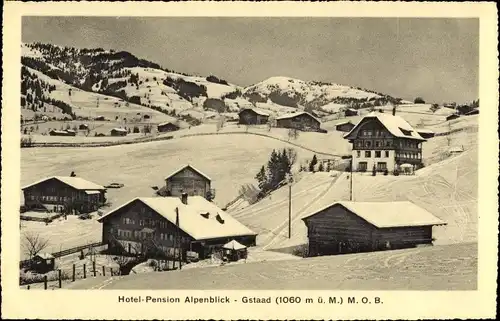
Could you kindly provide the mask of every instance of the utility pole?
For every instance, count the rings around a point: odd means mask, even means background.
[[[176,242],[178,246],[179,256],[178,255],[179,263],[179,268],[181,271],[182,267],[182,253],[181,246],[179,228],[180,230],[179,215],[179,210],[177,206],[176,209],[176,227],[177,225],[176,234]]]
[[[353,177],[352,179],[353,171],[353,157],[351,154],[350,167],[350,201],[354,200],[353,199]]]
[[[291,194],[292,189],[293,177],[290,173],[288,177],[289,193],[288,198],[289,198],[288,225],[288,237],[290,240],[291,236],[291,225],[292,217],[291,219],[292,209],[292,192]]]
[[[292,207],[291,200],[291,190],[292,186],[290,182],[289,187],[289,223],[288,230],[289,228],[288,234],[289,240],[291,237],[291,212],[292,210],[291,205]]]

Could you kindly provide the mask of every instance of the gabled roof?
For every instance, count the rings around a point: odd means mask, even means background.
[[[168,122],[164,122],[157,125],[158,126],[162,126],[166,125],[171,124],[179,128],[180,128],[180,126],[171,121],[166,121]]]
[[[48,253],[39,253],[34,257],[40,257],[42,259],[52,259],[55,257],[52,254]]]
[[[51,179],[55,179],[78,190],[106,190],[103,186],[91,182],[79,177],[59,176],[51,176],[53,177],[48,177],[37,181],[21,188],[23,190]]]
[[[370,224],[378,228],[407,227],[441,225],[446,225],[446,223],[432,214],[409,201],[381,202],[364,202],[340,201],[323,208],[308,216],[302,219],[306,220],[333,206],[341,206],[345,208]]]
[[[165,180],[175,175],[186,168],[190,168],[202,176],[208,179],[209,180],[211,180],[211,178],[199,170],[192,166],[193,165],[187,164],[189,165],[185,165],[180,168],[176,170],[165,178]]]
[[[277,120],[282,119],[286,119],[293,118],[299,116],[303,114],[305,114],[309,116],[315,120],[319,122],[320,122],[318,119],[309,113],[304,111],[298,111],[300,112],[296,112],[284,114],[276,118]]]
[[[234,218],[222,210],[213,203],[200,196],[188,196],[188,204],[183,204],[179,197],[146,197],[136,198],[131,201],[124,204],[99,218],[98,221],[101,222],[106,218],[116,213],[120,209],[136,201],[139,201],[172,223],[176,223],[176,208],[178,208],[179,214],[179,228],[192,237],[197,240],[250,235],[258,234],[249,229]],[[200,215],[209,213],[208,217]]]
[[[223,245],[223,249],[237,250],[241,250],[247,248],[245,245],[243,245],[235,240],[233,240]]]
[[[127,130],[123,128],[112,128],[111,131],[114,131],[112,130],[122,132],[127,132]]]
[[[390,133],[396,137],[403,138],[415,139],[417,140],[426,141],[426,139],[422,138],[414,128],[400,116],[389,114],[372,112],[365,116],[347,133],[342,137],[347,138],[354,132],[359,128],[359,126],[365,122],[365,120],[376,119],[382,123],[382,124]]]
[[[250,110],[262,116],[269,116],[271,115],[261,110],[254,108],[244,108],[246,109],[242,109],[239,113],[240,113],[246,110]]]

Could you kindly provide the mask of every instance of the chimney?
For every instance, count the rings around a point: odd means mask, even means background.
[[[186,193],[182,193],[181,196],[181,200],[183,204],[187,205],[188,201],[188,194]]]

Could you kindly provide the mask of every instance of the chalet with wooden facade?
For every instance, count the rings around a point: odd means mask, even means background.
[[[356,116],[359,114],[358,110],[351,108],[347,108],[344,112],[345,117]]]
[[[40,180],[22,188],[24,196],[24,201],[26,209],[41,209],[55,212],[74,213],[86,213],[95,211],[107,201],[105,195],[106,189],[102,186],[78,177],[55,176]]]
[[[248,108],[240,111],[238,115],[239,117],[239,124],[250,125],[254,125],[265,124],[268,122],[270,115],[267,113],[263,111],[253,108]]]
[[[183,193],[187,193],[190,196],[198,195],[211,200],[215,196],[215,192],[211,187],[211,178],[191,165],[185,165],[165,178],[165,185],[167,196],[175,196],[180,197]]]
[[[434,131],[427,129],[420,128],[418,129],[417,130],[418,133],[422,138],[427,139],[434,137],[435,135]]]
[[[309,256],[327,255],[393,249],[410,248],[419,245],[432,245],[433,240],[432,231],[433,226],[446,225],[446,223],[425,210],[408,201],[396,202],[346,202],[342,201],[330,205],[308,216],[303,219],[308,229],[308,250]]]
[[[446,117],[446,121],[448,121],[456,119],[460,117],[460,115],[458,114],[451,114]]]
[[[172,122],[163,122],[165,123],[158,124],[157,128],[158,130],[158,132],[170,132],[179,130],[180,128],[179,126]]]
[[[337,123],[335,126],[336,131],[348,132],[352,130],[353,129],[355,125],[350,121],[345,121],[343,122]]]
[[[350,132],[345,134],[344,138],[349,140],[352,145],[352,169],[355,171],[371,171],[374,166],[377,171],[392,171],[399,168],[401,164],[409,164],[414,165],[417,169],[422,163],[422,145],[426,140],[418,134],[416,130],[402,118],[394,115],[377,113],[373,112],[362,118]]]
[[[256,241],[256,234],[211,202],[200,196],[190,196],[184,194],[180,197],[154,197],[136,198],[101,217],[97,220],[103,224],[102,235],[102,240],[112,252],[121,252],[138,253],[160,257],[173,257],[181,248],[182,256],[185,260],[187,251],[198,253],[200,258],[205,258],[215,250],[219,250],[228,242],[234,240],[246,246],[254,246]]]
[[[71,130],[51,130],[50,132],[49,130],[49,135],[52,136],[76,136],[76,132],[75,132]]]
[[[126,129],[122,128],[112,128],[110,132],[111,136],[126,136],[128,132],[127,131]]]
[[[276,118],[276,126],[280,128],[293,128],[305,131],[320,131],[320,121],[310,114],[306,112],[296,112],[294,113],[285,114]]]

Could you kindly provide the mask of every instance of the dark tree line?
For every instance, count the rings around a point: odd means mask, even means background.
[[[297,156],[295,150],[288,148],[281,150],[273,150],[266,165],[263,165],[255,177],[258,183],[258,186],[260,190],[258,197],[261,198],[271,191],[275,190],[281,186],[286,182],[287,175],[291,174],[292,166],[294,165]]]

